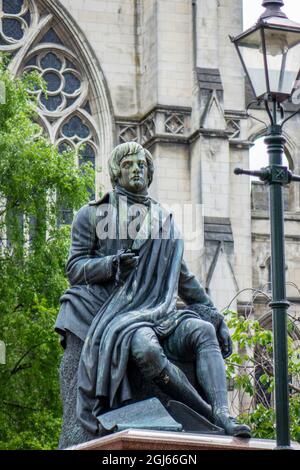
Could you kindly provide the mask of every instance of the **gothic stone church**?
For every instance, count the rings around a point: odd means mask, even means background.
[[[245,314],[257,316],[265,327],[270,327],[271,321],[267,298],[270,292],[270,246],[267,190],[261,182],[250,183],[247,177],[238,177],[233,174],[235,166],[249,168],[249,150],[265,131],[264,125],[246,116],[245,107],[252,98],[234,48],[228,36],[242,32],[242,0],[1,0],[0,5],[0,50],[12,53],[11,70],[16,76],[30,70],[38,70],[47,82],[48,95],[38,92],[40,123],[52,142],[62,149],[69,147],[76,148],[78,163],[90,160],[96,169],[95,192],[110,188],[106,161],[114,145],[133,139],[148,148],[154,156],[156,177],[151,190],[152,196],[169,205],[183,207],[183,235],[187,238],[186,257],[192,270],[197,274],[218,307],[222,309],[228,306]],[[300,184],[285,188],[286,269],[288,297],[291,303],[290,314],[300,315]],[[300,174],[299,116],[295,116],[285,129],[287,161],[296,174]],[[197,207],[197,217],[190,214],[191,222],[187,219],[190,206]],[[262,110],[255,109],[256,117],[264,118]],[[288,103],[288,111],[294,111],[293,105]],[[65,213],[66,223],[71,214]]]

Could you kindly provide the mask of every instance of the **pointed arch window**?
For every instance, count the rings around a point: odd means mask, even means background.
[[[33,6],[28,0],[0,0],[0,41],[1,49],[4,50],[13,51],[19,47],[20,42],[24,41],[29,32],[29,30],[32,24]]]
[[[35,70],[42,76],[48,89],[46,94],[41,90],[34,90],[38,103],[38,109],[39,123],[52,142],[62,151],[68,148],[75,150],[78,165],[89,161],[95,169],[102,167],[102,160],[108,157],[107,146],[111,151],[113,131],[112,117],[107,115],[110,110],[109,99],[106,95],[106,87],[102,83],[103,79],[100,68],[96,70],[86,64],[87,59],[78,46],[78,38],[72,36],[64,21],[58,21],[56,3],[49,0],[0,0],[0,50],[11,54],[10,70],[17,75]],[[107,134],[101,136],[101,130]],[[111,136],[106,135],[111,131]],[[100,88],[96,89],[97,83]]]

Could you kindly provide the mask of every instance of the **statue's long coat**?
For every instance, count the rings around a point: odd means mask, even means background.
[[[97,225],[101,216],[101,206],[109,202],[117,208],[118,198],[113,191],[104,197],[100,202],[82,207],[77,214],[72,227],[72,243],[67,264],[67,273],[71,286],[63,295],[61,307],[56,324],[56,329],[62,336],[67,329],[80,338],[84,343],[78,374],[78,389],[77,412],[79,418],[85,427],[95,433],[97,429],[97,417],[105,406],[116,407],[132,397],[126,371],[131,339],[135,331],[142,326],[151,326],[159,338],[167,337],[184,318],[199,316],[190,309],[176,310],[176,303],[178,294],[187,305],[200,304],[202,309],[215,310],[213,305],[194,275],[189,272],[183,258],[183,240],[176,237],[176,229],[172,220],[169,239],[149,239],[142,241],[139,252],[139,260],[137,268],[130,273],[123,284],[116,286],[112,260],[119,249],[128,247],[128,240],[112,239],[100,240],[97,235]],[[158,204],[160,215],[164,210]],[[114,212],[118,218],[118,211]]]

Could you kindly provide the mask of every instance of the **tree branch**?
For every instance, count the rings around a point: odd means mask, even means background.
[[[290,383],[288,385],[290,386],[288,387],[295,391],[299,393],[300,393],[300,388]]]
[[[272,377],[274,377],[274,373],[270,371],[265,369],[263,365],[259,362],[253,359],[254,358],[249,358],[253,363],[254,364],[259,366],[262,368],[263,372]],[[242,369],[246,370],[249,369],[253,369],[253,367],[251,366],[247,366],[239,364],[233,363],[230,364],[233,366]],[[288,383],[289,388],[297,392],[298,393],[300,393],[300,388],[296,386],[291,383]]]
[[[4,401],[2,401],[3,404],[7,406],[15,407],[17,408],[26,409],[36,412],[39,410],[37,409],[16,403]]]
[[[16,201],[12,204],[6,205],[5,209],[3,209],[0,213],[0,217],[6,213],[8,209],[12,209],[20,205],[20,201],[18,200]]]
[[[11,376],[15,374],[21,370],[20,365],[21,363],[25,358],[29,354],[35,349],[41,346],[42,345],[48,343],[46,342],[42,342],[42,343],[32,346],[30,349],[25,352],[17,362],[13,368],[10,373],[10,377]]]

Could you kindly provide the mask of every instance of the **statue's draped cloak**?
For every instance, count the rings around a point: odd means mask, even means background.
[[[131,398],[131,389],[127,374],[127,364],[129,356],[131,339],[137,329],[146,326],[152,327],[159,338],[167,337],[184,318],[200,316],[189,309],[177,310],[176,305],[178,289],[182,291],[181,297],[188,299],[189,303],[199,303],[212,309],[213,305],[196,279],[187,269],[183,261],[183,241],[178,235],[171,216],[170,235],[168,239],[160,238],[144,240],[140,245],[138,266],[130,274],[121,285],[115,285],[113,277],[112,264],[113,255],[120,249],[120,240],[101,241],[98,251],[91,249],[88,257],[82,253],[82,260],[85,264],[80,263],[82,243],[76,244],[76,231],[82,235],[81,230],[85,231],[88,242],[95,247],[95,227],[97,223],[95,213],[85,206],[77,220],[73,225],[72,246],[67,268],[70,277],[81,282],[82,270],[86,282],[94,276],[94,284],[72,286],[62,297],[62,306],[56,325],[57,331],[63,333],[66,329],[72,331],[84,341],[78,372],[78,387],[77,410],[78,417],[85,428],[96,433],[98,425],[97,418],[105,409],[118,407]],[[111,193],[110,202],[116,196]],[[160,216],[163,210],[159,205]],[[99,265],[99,256],[102,257]],[[92,237],[92,242],[87,237]]]

